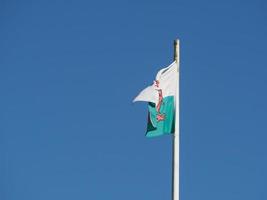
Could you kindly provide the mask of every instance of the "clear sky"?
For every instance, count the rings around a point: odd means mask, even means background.
[[[201,0],[172,1],[144,0],[127,1],[121,0],[106,1],[87,0],[65,1],[61,0],[29,1],[0,1],[0,200],[7,200],[126,200],[171,200],[171,137],[167,136],[153,139],[144,138],[148,106],[144,103],[132,104],[132,100],[143,88],[152,83],[156,73],[159,69],[171,63],[173,55],[173,40],[177,38],[181,39],[181,200],[267,200],[267,58],[266,54],[267,38],[267,4],[265,0]]]

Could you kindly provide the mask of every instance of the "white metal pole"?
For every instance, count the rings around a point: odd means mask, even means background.
[[[175,102],[175,131],[173,137],[173,156],[172,181],[172,200],[179,200],[179,161],[180,157],[179,153],[180,147],[180,141],[179,114],[179,93],[180,95],[179,88],[179,80],[180,56],[180,52],[179,41],[178,39],[174,41],[174,61],[176,62],[177,66],[177,86]]]

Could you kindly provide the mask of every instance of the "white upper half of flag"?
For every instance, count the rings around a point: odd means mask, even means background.
[[[149,86],[140,92],[138,96],[132,101],[134,102],[139,101],[143,101],[157,103],[159,99],[159,91],[161,90],[163,98],[169,96],[175,96],[177,88],[178,80],[177,82],[178,74],[178,67],[177,62],[174,61],[172,64],[167,67],[162,69],[157,73],[156,78],[153,85]]]

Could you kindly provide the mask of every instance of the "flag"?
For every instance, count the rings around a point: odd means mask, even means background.
[[[175,119],[175,97],[177,92],[178,86],[178,80],[177,82],[178,75],[177,64],[178,63],[174,62],[167,67],[162,69],[157,73],[156,78],[153,84],[149,86],[139,93],[139,95],[132,101],[134,102],[139,101],[143,101],[148,102],[148,119],[146,137],[154,137],[162,135],[174,133]]]

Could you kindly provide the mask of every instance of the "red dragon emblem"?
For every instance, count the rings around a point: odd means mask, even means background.
[[[160,109],[163,101],[163,98],[162,89],[155,89],[158,91],[159,97],[158,103],[156,104],[156,108],[157,114],[156,118],[158,122],[161,121],[165,120],[165,114],[160,113]],[[157,88],[159,88],[159,84],[160,84],[158,80],[154,81],[154,86]]]

